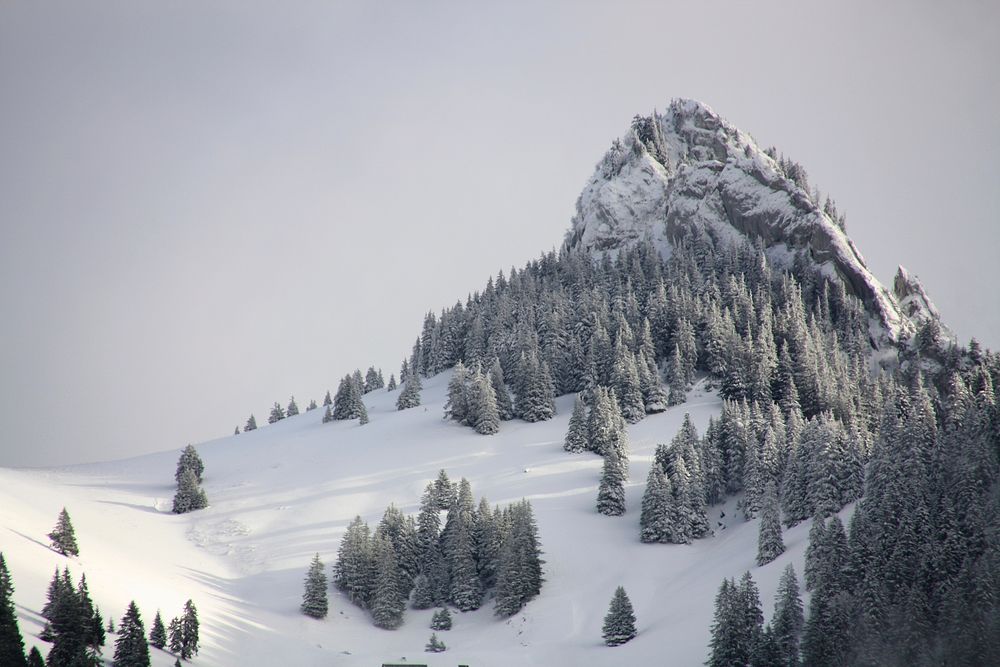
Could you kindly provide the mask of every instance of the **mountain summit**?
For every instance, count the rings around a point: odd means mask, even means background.
[[[762,149],[752,137],[727,122],[708,106],[693,100],[673,100],[665,113],[635,117],[626,136],[615,140],[598,164],[580,196],[565,244],[568,249],[582,249],[596,254],[619,251],[647,238],[667,257],[675,243],[700,244],[717,251],[740,239],[762,244],[770,261],[778,267],[790,267],[797,258],[811,261],[827,275],[843,282],[846,292],[860,298],[871,317],[871,343],[877,348],[909,339],[927,319],[939,320],[937,311],[918,282],[901,268],[893,293],[880,283],[868,268],[860,252],[844,231],[844,220],[830,199],[821,202],[818,190],[810,189],[805,170],[798,164],[780,157],[774,149]]]

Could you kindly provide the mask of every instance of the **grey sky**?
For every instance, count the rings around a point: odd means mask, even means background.
[[[997,295],[1000,71],[1000,21],[996,3],[737,3],[723,7],[698,3],[464,3],[39,2],[11,0],[0,6],[0,465],[46,465],[122,457],[227,435],[252,412],[263,422],[273,401],[320,399],[346,371],[374,363],[395,373],[428,309],[451,305],[500,269],[520,264],[561,243],[577,194],[612,138],[623,133],[630,119],[681,96],[702,99],[741,128],[806,166],[812,180],[848,214],[848,231],[884,283],[900,262],[918,275],[961,340],[975,336],[992,348],[1000,347],[1000,299]]]

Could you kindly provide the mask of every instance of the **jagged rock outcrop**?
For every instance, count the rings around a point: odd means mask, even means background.
[[[779,160],[775,152],[762,150],[753,139],[721,118],[710,107],[692,100],[674,100],[665,113],[635,118],[625,138],[616,141],[598,164],[578,200],[575,214],[565,245],[597,253],[614,252],[647,238],[666,256],[679,239],[709,241],[715,248],[742,239],[761,240],[771,262],[786,267],[802,252],[828,276],[842,280],[847,292],[861,299],[872,318],[872,342],[878,347],[910,337],[924,317],[939,317],[922,287],[904,287],[905,297],[890,293],[869,271],[861,254],[843,230],[843,221],[829,202],[820,203],[818,194],[810,191],[804,170],[794,162]]]

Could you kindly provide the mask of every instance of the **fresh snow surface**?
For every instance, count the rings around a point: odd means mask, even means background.
[[[700,665],[706,657],[715,594],[722,579],[750,571],[760,588],[766,618],[770,617],[779,574],[790,561],[801,579],[809,522],[785,532],[786,553],[765,567],[756,567],[757,521],[743,522],[732,500],[709,511],[717,535],[689,545],[646,545],[637,540],[641,497],[656,442],[670,442],[688,411],[701,432],[722,406],[717,396],[696,386],[687,403],[630,427],[631,449],[627,515],[612,519],[594,510],[602,459],[592,454],[568,454],[561,447],[574,397],[558,398],[558,417],[543,423],[504,422],[499,435],[483,436],[441,418],[450,372],[426,380],[420,407],[397,413],[395,392],[377,391],[364,396],[371,422],[362,428],[356,421],[322,424],[322,408],[253,431],[197,445],[206,468],[204,485],[211,504],[206,510],[178,516],[170,513],[177,450],[127,460],[57,469],[31,470],[0,469],[0,546],[13,576],[18,615],[26,643],[47,653],[50,645],[37,639],[47,587],[54,569],[68,565],[76,580],[85,572],[95,604],[117,623],[131,598],[138,602],[148,632],[157,608],[168,623],[191,597],[200,611],[202,646],[195,665],[375,665],[398,660],[444,666],[669,664]],[[331,588],[329,617],[317,621],[299,614],[304,575],[313,553],[319,552],[329,572],[346,525],[358,513],[374,527],[389,502],[414,515],[423,488],[443,467],[454,481],[468,477],[477,499],[484,495],[494,504],[529,498],[535,510],[545,560],[543,593],[512,619],[496,619],[491,600],[476,612],[454,614],[454,629],[438,633],[449,649],[440,655],[423,652],[433,611],[407,610],[404,627],[393,632],[374,628],[367,614]],[[610,649],[601,643],[602,620],[617,585],[624,585],[638,616],[638,637],[625,645]],[[71,515],[81,551],[80,558],[64,558],[49,549],[47,535],[64,505]],[[151,648],[154,667],[173,665],[173,656]],[[115,635],[110,635],[104,654],[110,665]]]

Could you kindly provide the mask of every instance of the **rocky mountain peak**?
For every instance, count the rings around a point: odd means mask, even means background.
[[[786,267],[802,253],[828,276],[843,281],[846,291],[861,299],[872,318],[871,337],[877,348],[913,334],[922,317],[938,317],[922,286],[916,292],[906,280],[907,308],[902,307],[903,297],[889,292],[871,273],[862,256],[844,230],[844,221],[830,200],[821,201],[817,190],[811,189],[804,168],[779,156],[773,149],[763,150],[750,136],[735,127],[702,102],[678,98],[662,113],[635,117],[624,137],[615,140],[597,165],[579,198],[565,243],[568,248],[613,254],[642,240],[650,240],[666,257],[679,239],[706,241],[716,248],[744,240],[761,241],[772,264]]]

